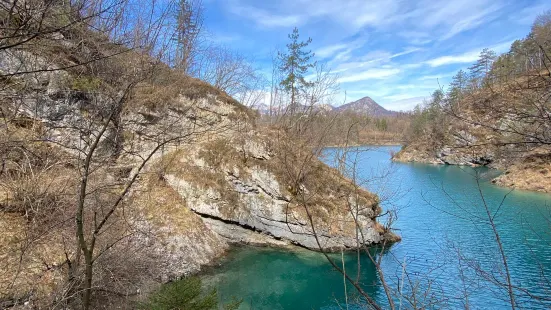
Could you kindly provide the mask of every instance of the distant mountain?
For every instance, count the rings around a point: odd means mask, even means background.
[[[399,112],[391,111],[387,110],[377,103],[370,97],[366,96],[356,101],[345,104],[338,107],[334,108],[334,111],[339,112],[343,112],[348,111],[360,114],[366,114],[373,117],[381,117],[396,116]]]
[[[329,112],[330,111],[334,110],[334,107],[332,105],[328,104],[318,104],[320,105],[315,105],[314,108],[315,109],[319,111]]]
[[[301,105],[297,105],[295,112],[305,112],[309,111],[326,113],[329,112],[335,112],[339,113],[346,112],[351,112],[359,114],[368,115],[372,117],[390,117],[399,115],[399,112],[391,111],[384,108],[373,100],[372,98],[366,96],[356,101],[345,104],[338,107],[334,107],[328,104],[317,104],[311,107]],[[254,107],[259,112],[264,115],[268,115],[270,110],[268,105],[264,104],[260,104]],[[285,110],[285,107],[272,107],[273,113],[277,113],[280,108],[282,114]]]

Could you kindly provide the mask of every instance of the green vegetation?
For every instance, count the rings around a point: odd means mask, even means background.
[[[160,289],[152,294],[147,302],[138,304],[139,309],[150,310],[205,310],[218,308],[218,300],[216,290],[212,290],[205,292],[203,288],[201,279],[197,277],[190,277],[162,285]],[[222,307],[226,310],[233,310],[239,307],[241,301],[234,301]]]
[[[81,77],[77,78],[73,78],[71,88],[74,90],[80,91],[87,92],[97,91],[100,87],[102,82],[100,78],[94,77]]]
[[[470,67],[468,72],[461,70],[454,76],[446,92],[437,89],[428,101],[414,109],[410,133],[407,138],[410,143],[419,140],[430,142],[434,148],[445,144],[458,126],[468,126],[472,135],[486,130],[498,136],[496,144],[548,145],[551,139],[544,131],[551,129],[551,125],[546,115],[550,112],[549,89],[551,82],[550,68],[551,64],[551,12],[547,12],[536,19],[527,37],[512,44],[509,52],[499,55],[489,49],[485,49],[481,52],[478,60]]]
[[[292,33],[288,36],[291,42],[287,44],[287,53],[279,52],[278,56],[280,63],[279,70],[286,76],[280,83],[284,90],[291,94],[290,105],[294,108],[297,103],[297,97],[304,91],[306,87],[312,86],[312,82],[307,82],[304,77],[311,68],[315,67],[316,63],[310,61],[314,55],[311,51],[304,51],[303,49],[309,45],[312,41],[311,37],[306,41],[299,41],[299,33],[297,28],[295,27]]]

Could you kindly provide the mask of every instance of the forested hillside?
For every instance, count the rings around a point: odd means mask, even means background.
[[[447,90],[439,89],[434,92],[431,99],[425,106],[416,106],[407,145],[394,159],[401,161],[413,161],[465,165],[486,165],[506,170],[505,174],[493,181],[499,184],[516,188],[551,192],[551,11],[536,18],[529,34],[523,39],[515,41],[508,52],[500,55],[488,49],[482,51],[477,62],[470,67],[467,72],[461,70],[455,75]]]

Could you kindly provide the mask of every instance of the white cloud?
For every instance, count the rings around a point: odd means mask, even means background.
[[[443,56],[432,59],[424,62],[432,67],[437,67],[452,64],[458,64],[471,63],[475,62],[478,58],[483,48],[482,47],[460,54]],[[506,51],[510,48],[512,41],[506,41],[508,42],[503,42],[490,47],[489,48],[497,53],[501,53]]]
[[[400,8],[400,1],[396,0],[372,0],[368,1],[360,0],[342,0],[338,2],[338,10],[333,0],[283,0],[279,1],[275,4],[263,1],[241,0],[234,0],[225,2],[230,12],[253,21],[261,26],[270,27],[286,27],[293,26],[299,23],[304,24],[316,18],[336,22],[350,31],[354,32],[366,26],[379,26],[382,24],[387,24],[393,17],[397,15]],[[269,7],[269,9],[259,9],[260,6]]]
[[[339,79],[339,83],[345,83],[361,81],[373,79],[385,79],[391,77],[400,73],[400,70],[395,68],[393,69],[379,69],[370,69],[363,72],[346,75],[342,75]]]
[[[386,97],[388,98],[393,97],[402,99],[390,99],[395,100],[388,103],[382,104],[382,106],[388,109],[396,111],[409,111],[413,109],[417,105],[422,103],[430,97],[427,96],[409,97],[406,95],[398,95],[394,96]]]
[[[315,51],[316,56],[320,57],[321,58],[326,58],[330,56],[332,56],[337,52],[347,48],[348,46],[349,45],[342,43],[344,44],[337,44],[323,47]]]
[[[429,32],[432,36],[440,40],[445,40],[451,38],[460,33],[477,27],[494,19],[495,13],[503,8],[506,4],[506,0],[458,0],[442,2],[442,1],[425,0],[417,2],[416,8],[409,13],[410,20],[414,20],[418,22],[418,27],[412,27],[412,30]]]
[[[242,17],[251,20],[264,27],[288,27],[300,24],[307,24],[314,21],[322,21],[326,24],[337,25],[350,35],[368,26],[376,29],[398,33],[405,38],[412,44],[425,44],[435,39],[444,40],[493,20],[498,12],[509,3],[505,0],[457,0],[444,2],[431,0],[406,1],[398,0],[339,0],[337,6],[334,0],[281,0],[276,2],[248,0],[226,0],[225,4],[229,11]]]
[[[300,7],[303,11],[305,16],[309,18],[322,18],[332,20],[351,29],[356,30],[363,28],[365,26],[378,26],[387,22],[391,17],[396,15],[400,8],[400,1],[394,0],[372,0],[368,1],[362,0],[339,0],[337,6],[334,0],[281,0],[281,4],[291,10],[295,10]]]
[[[313,33],[315,45],[322,38],[325,46],[314,46],[317,59],[326,60],[335,73],[340,75],[339,82],[345,84],[343,88],[348,89],[348,98],[368,95],[398,107],[393,109],[411,108],[438,87],[438,82],[446,83],[454,73],[448,72],[476,61],[484,47],[488,47],[499,53],[507,50],[512,42],[505,42],[492,46],[480,46],[479,42],[493,44],[497,38],[511,38],[507,32],[512,21],[507,21],[511,12],[517,10],[519,17],[529,16],[531,23],[534,15],[550,0],[540,0],[536,6],[536,0],[521,4],[513,0],[455,0],[446,2],[430,0],[405,1],[401,0],[339,0],[337,6],[333,0],[282,0],[276,1],[240,0],[216,0],[221,4],[225,4],[230,12],[254,23],[261,28],[286,27],[285,34],[293,26],[298,25],[302,31]],[[251,40],[260,45],[270,43],[271,38],[258,37]],[[489,36],[482,41],[480,37],[467,37],[464,33],[477,29],[471,33]],[[493,22],[497,19],[506,23],[498,28]],[[277,44],[286,38],[281,28],[281,36]],[[265,33],[263,28],[260,37]]]
[[[469,15],[465,16],[461,19],[453,24],[449,30],[444,36],[440,37],[440,40],[445,40],[450,38],[460,33],[477,27],[494,19],[495,17],[489,16],[497,11],[502,7],[499,5],[492,5],[489,7],[484,9],[478,10],[473,9],[474,12],[478,12],[473,15]]]
[[[416,52],[424,50],[420,48],[409,48],[402,52],[396,53],[392,55],[391,55],[390,59],[406,55]]]
[[[366,42],[366,38],[362,37],[357,39],[350,42],[344,42],[336,44],[323,47],[316,51],[316,56],[323,58],[329,58],[333,56],[331,60],[332,64],[349,60],[351,56],[354,51],[363,47]]]
[[[305,21],[301,16],[297,15],[284,15],[286,14],[279,15],[251,6],[234,5],[230,7],[230,11],[235,14],[244,18],[252,20],[258,24],[265,27],[286,27],[295,26],[301,24]]]
[[[516,14],[510,18],[511,21],[524,25],[531,25],[534,21],[537,16],[543,13],[547,10],[551,10],[551,5],[547,2],[546,4],[543,1],[535,5],[525,8],[521,10]]]
[[[435,67],[452,64],[471,63],[477,60],[481,50],[477,49],[477,50],[470,51],[465,53],[451,56],[443,56],[439,57],[426,61],[426,64],[430,65],[431,67]]]
[[[413,31],[403,31],[397,32],[397,35],[407,40],[408,43],[415,45],[424,45],[429,43],[433,41],[434,38],[433,38],[429,32],[423,31],[417,31],[411,30]]]

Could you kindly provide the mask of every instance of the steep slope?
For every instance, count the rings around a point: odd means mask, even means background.
[[[109,210],[103,208],[113,202],[147,157],[151,155],[130,191],[101,232],[97,247],[102,255],[95,260],[94,286],[103,288],[94,293],[97,303],[109,304],[111,299],[146,291],[159,281],[163,282],[196,272],[222,255],[232,242],[284,246],[292,244],[318,250],[318,240],[326,251],[358,247],[356,235],[359,228],[368,246],[393,237],[375,220],[381,211],[376,195],[356,188],[335,170],[315,159],[304,162],[302,156],[310,150],[297,148],[294,153],[286,153],[279,145],[286,137],[257,129],[255,122],[257,115],[224,93],[201,81],[184,76],[147,57],[129,52],[105,60],[91,67],[57,70],[51,68],[69,67],[81,57],[106,52],[100,49],[84,48],[59,34],[57,38],[64,53],[74,55],[68,59],[38,50],[1,51],[0,72],[16,75],[2,91],[1,96],[5,127],[1,134],[2,168],[0,175],[0,225],[12,233],[0,239],[0,257],[5,264],[0,272],[0,299],[21,298],[45,305],[63,300],[70,291],[67,285],[72,279],[72,266],[75,262],[75,206],[84,169],[82,165],[94,140],[98,138],[98,148],[92,157],[84,218],[92,225]],[[306,169],[310,177],[299,181],[289,178],[289,171]],[[362,210],[355,220],[348,210],[350,203],[358,204]],[[307,204],[299,202],[298,195],[309,195]],[[37,73],[17,75],[22,70]]]
[[[498,56],[489,49],[482,50],[478,59],[469,69],[468,73],[461,70],[454,76],[445,94],[440,89],[434,92],[431,100],[426,107],[416,110],[410,133],[410,142],[393,159],[403,161],[413,161],[465,165],[485,165],[504,170],[504,174],[494,180],[497,184],[515,188],[545,192],[551,192],[551,179],[549,175],[551,164],[551,12],[546,12],[536,18],[527,36],[512,43],[509,51]]]
[[[335,108],[334,110],[338,112],[343,112],[347,111],[359,114],[368,115],[372,117],[385,117],[394,116],[397,114],[396,112],[387,110],[374,101],[372,98],[367,96],[353,102],[348,103]]]
[[[393,157],[395,161],[477,166],[481,165],[503,170],[504,174],[493,180],[496,184],[513,188],[543,192],[551,192],[551,179],[549,173],[551,166],[551,137],[549,133],[551,132],[549,92],[551,84],[550,72],[538,72],[489,88],[484,88],[468,94],[461,104],[461,110],[444,111],[436,127],[440,128],[438,136],[430,130],[415,138]]]

